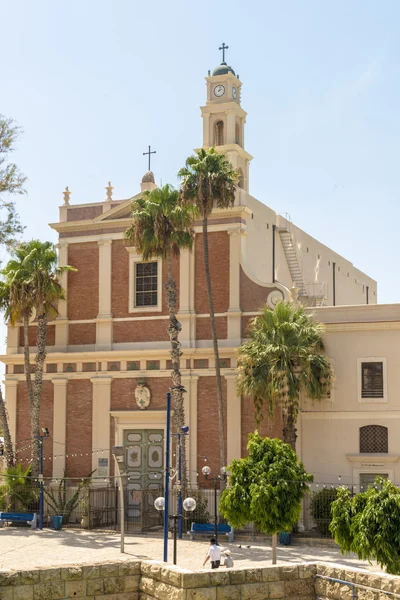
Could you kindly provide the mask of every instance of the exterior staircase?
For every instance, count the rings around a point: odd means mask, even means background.
[[[306,286],[305,286],[300,266],[298,260],[295,247],[294,247],[291,233],[286,229],[278,229],[280,237],[286,258],[291,276],[292,280],[295,284],[299,291],[299,297],[303,297],[307,296]]]
[[[321,283],[305,284],[293,240],[290,230],[286,227],[278,228],[278,229],[292,281],[298,289],[298,297],[301,303],[309,307],[315,307],[322,306],[326,297],[326,287],[325,283]]]

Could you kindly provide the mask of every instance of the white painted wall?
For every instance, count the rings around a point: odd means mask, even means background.
[[[338,484],[341,475],[341,482],[359,484],[360,472],[387,472],[396,482],[400,482],[400,426],[400,304],[386,307],[361,307],[323,308],[316,311],[316,317],[332,324],[327,326],[325,341],[327,354],[333,361],[335,379],[332,398],[321,403],[302,402],[302,410],[299,421],[298,450],[307,469],[314,474],[316,482]],[[367,359],[373,357],[385,358],[386,365],[387,402],[360,402],[359,391],[360,366],[357,359]],[[348,457],[347,455],[359,455],[359,429],[362,425],[375,425],[388,426],[389,456],[367,455]],[[364,319],[369,312],[369,320]],[[377,320],[373,323],[374,313]]]
[[[241,189],[237,199],[237,204],[247,206],[252,212],[252,216],[247,217],[247,235],[242,244],[242,254],[247,270],[253,274],[256,278],[268,283],[272,283],[272,247],[273,225],[289,227],[306,288],[311,289],[311,284],[322,284],[327,296],[324,305],[329,306],[333,304],[333,262],[336,266],[336,305],[366,304],[366,287],[369,287],[369,304],[375,304],[377,300],[377,285],[376,281],[364,274],[350,262],[291,223],[261,202]],[[292,279],[278,230],[275,235],[275,272],[276,280],[289,288],[293,285]],[[315,285],[312,289],[318,292],[321,286]]]

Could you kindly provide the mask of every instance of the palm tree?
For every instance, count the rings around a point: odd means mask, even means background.
[[[13,446],[9,427],[8,416],[6,406],[3,397],[2,392],[0,387],[0,431],[3,435],[4,439],[4,448],[6,460],[7,468],[11,468],[15,466],[15,455]]]
[[[228,159],[223,154],[219,154],[214,148],[197,150],[196,154],[188,157],[184,167],[179,171],[178,175],[181,179],[180,197],[184,204],[194,205],[202,219],[204,266],[212,335],[216,374],[219,435],[220,455],[220,467],[225,466],[225,449],[224,416],[222,393],[222,383],[220,369],[219,353],[209,263],[208,230],[208,220],[214,207],[221,208],[227,208],[234,205],[236,186],[239,179],[239,173],[232,166]]]
[[[280,410],[283,418],[283,439],[295,451],[296,439],[296,424],[300,407],[300,396],[302,392],[311,400],[320,400],[328,396],[332,385],[332,370],[329,359],[324,352],[322,337],[324,330],[323,324],[315,321],[311,315],[307,314],[303,306],[287,302],[280,302],[271,311],[267,305],[263,308],[262,313],[253,320],[249,328],[249,340],[243,343],[239,351],[237,372],[238,376],[238,392],[252,397],[255,405],[257,421],[262,420],[264,408],[271,419]]]
[[[173,275],[172,266],[173,255],[179,255],[181,249],[192,247],[193,239],[192,225],[194,216],[193,208],[180,205],[178,192],[167,184],[162,187],[149,191],[144,192],[141,198],[135,200],[132,205],[132,216],[133,222],[125,234],[146,262],[157,256],[166,261],[168,274],[167,281],[165,285],[167,306],[169,311],[169,324],[167,330],[171,343],[172,383],[172,393],[174,413],[174,423],[178,433],[185,422],[183,395],[185,390],[181,382],[181,374],[179,364],[179,360],[182,353],[180,349],[179,336],[181,325],[177,318],[177,286]],[[187,485],[187,477],[185,441],[182,436],[181,450],[182,454],[181,465],[183,485]]]
[[[12,252],[13,257],[2,271],[3,281],[0,286],[0,305],[13,325],[22,319],[24,326],[24,350],[25,372],[30,410],[32,443],[32,473],[35,477],[39,471],[40,435],[40,407],[43,373],[46,356],[47,325],[49,317],[54,318],[58,313],[57,306],[59,301],[65,299],[64,292],[60,282],[60,276],[67,271],[75,271],[73,267],[69,266],[57,267],[57,254],[54,244],[37,240],[21,243]],[[32,382],[29,348],[29,322],[36,309],[37,326],[34,382]]]

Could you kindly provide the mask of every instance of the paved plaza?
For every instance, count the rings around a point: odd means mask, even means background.
[[[128,560],[133,558],[162,560],[163,544],[162,538],[133,535],[125,536],[125,554],[120,553],[120,539],[118,534],[101,532],[77,530],[63,530],[58,532],[50,530],[36,531],[11,527],[0,529],[0,569],[21,569],[70,564],[81,564],[113,560]],[[355,555],[343,556],[337,547],[332,545],[319,546],[291,545],[278,548],[278,560],[279,564],[312,561],[321,561],[362,568],[377,572],[381,571],[378,567],[357,559]],[[259,542],[253,544],[248,541],[229,544],[221,540],[221,545],[230,549],[235,568],[267,566],[271,564],[271,548]],[[208,546],[207,539],[190,541],[189,539],[178,540],[178,565],[196,571],[201,569]],[[169,562],[172,562],[172,541],[169,540]]]

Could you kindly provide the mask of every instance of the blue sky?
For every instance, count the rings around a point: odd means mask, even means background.
[[[397,225],[400,217],[398,164],[400,152],[399,5],[398,1],[280,0],[213,2],[98,0],[47,1],[43,0],[0,0],[2,27],[2,51],[0,55],[0,113],[15,118],[25,131],[13,158],[28,177],[27,196],[17,200],[19,211],[26,226],[26,237],[57,240],[46,223],[56,221],[64,187],[69,185],[74,203],[104,200],[106,183],[111,179],[116,199],[135,195],[148,164],[142,154],[150,143],[157,151],[152,164],[158,182],[177,184],[176,174],[188,154],[201,144],[201,122],[199,106],[206,100],[204,76],[220,62],[218,47],[224,40],[229,46],[227,59],[243,81],[242,104],[248,114],[245,137],[247,150],[254,156],[250,173],[250,193],[280,213],[289,213],[295,223],[378,280],[378,302],[399,302],[400,278],[397,274]]]

